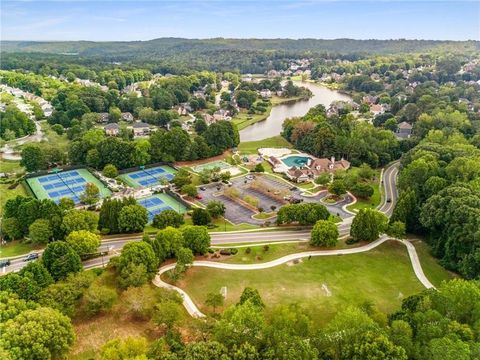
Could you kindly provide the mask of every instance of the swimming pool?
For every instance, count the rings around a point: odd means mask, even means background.
[[[312,160],[310,157],[306,156],[295,155],[291,155],[281,159],[280,160],[289,168],[294,166],[298,167],[302,167],[308,163],[308,161]]]

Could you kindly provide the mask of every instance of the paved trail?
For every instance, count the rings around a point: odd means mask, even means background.
[[[387,241],[398,241],[406,246],[414,272],[419,281],[427,288],[434,288],[433,284],[428,280],[424,273],[414,246],[409,241],[405,240],[392,239],[385,235],[369,244],[359,247],[346,249],[310,251],[287,255],[269,262],[258,264],[231,264],[218,262],[204,261],[194,261],[192,266],[241,271],[242,270],[258,270],[270,268],[284,264],[290,261],[309,257],[320,256],[330,256],[354,254],[367,252],[377,247]],[[183,297],[183,304],[189,314],[193,317],[206,317],[198,308],[188,294],[183,290],[165,282],[161,279],[161,275],[174,268],[176,264],[174,263],[161,267],[153,282],[156,286],[177,291]]]

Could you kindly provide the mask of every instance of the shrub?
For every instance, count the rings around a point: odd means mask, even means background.
[[[84,303],[84,307],[85,313],[89,316],[93,316],[99,314],[100,312],[110,310],[117,298],[117,294],[115,290],[109,288],[104,286],[91,285],[85,293],[83,297]]]
[[[152,226],[159,229],[163,229],[169,226],[177,228],[184,224],[184,217],[180,214],[173,210],[166,210],[154,216],[152,223]]]
[[[368,184],[362,183],[357,183],[351,188],[351,192],[356,196],[362,198],[368,199],[369,198],[373,195],[374,191],[373,187]]]
[[[114,178],[118,176],[118,172],[117,168],[113,165],[111,164],[107,164],[103,169],[103,175],[106,177],[110,178]]]
[[[192,221],[194,225],[207,225],[211,220],[210,214],[204,209],[199,208],[195,208],[192,213]]]

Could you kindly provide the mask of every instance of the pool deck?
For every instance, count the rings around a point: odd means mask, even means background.
[[[295,156],[296,157],[306,157],[313,160],[313,156],[306,153],[300,153],[296,154],[288,154],[281,157],[277,157],[275,158],[281,162],[273,166],[273,171],[276,173],[285,173],[293,166],[288,166],[283,160],[283,159]]]

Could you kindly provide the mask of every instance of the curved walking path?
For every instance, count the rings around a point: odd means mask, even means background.
[[[354,254],[367,252],[377,247],[387,241],[398,241],[406,246],[414,272],[417,278],[427,289],[434,288],[434,286],[425,275],[422,268],[415,248],[413,244],[406,240],[393,239],[383,234],[380,238],[366,245],[359,247],[346,249],[310,251],[287,255],[269,262],[258,264],[235,264],[207,261],[194,261],[192,266],[231,270],[259,270],[274,267],[295,260],[312,256],[329,256]],[[152,283],[156,286],[177,291],[183,297],[183,304],[188,313],[193,317],[200,318],[206,316],[198,308],[188,294],[183,290],[173,285],[166,283],[161,279],[161,275],[170,270],[175,269],[176,263],[162,266]]]

